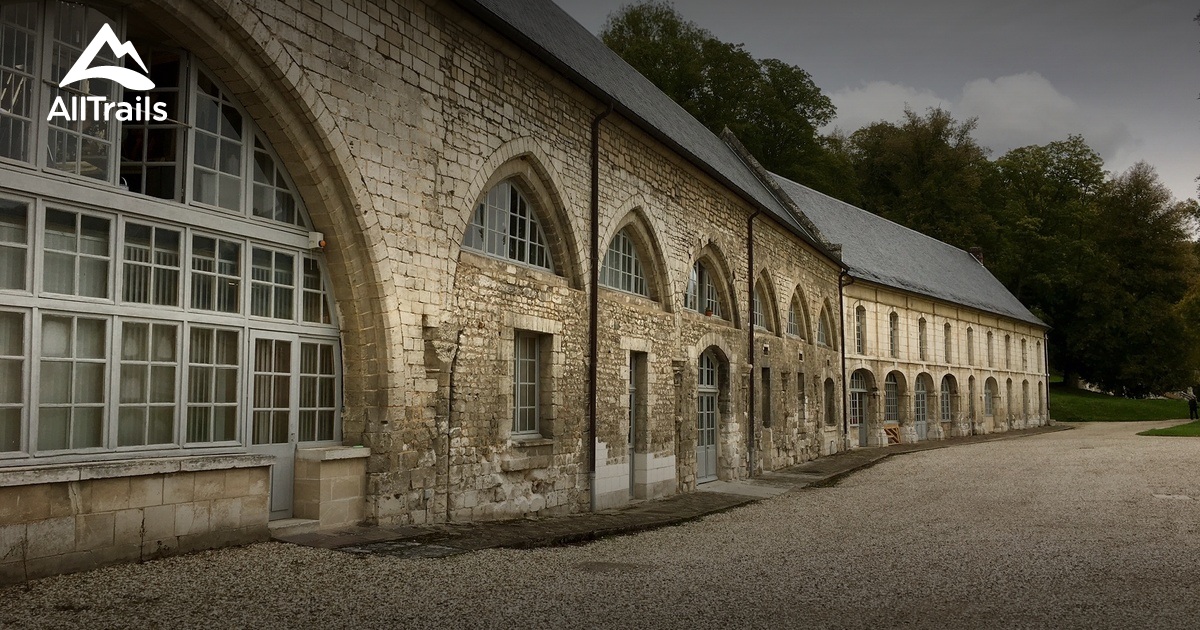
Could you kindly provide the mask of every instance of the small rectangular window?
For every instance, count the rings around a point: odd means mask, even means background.
[[[22,312],[0,311],[0,452],[21,451],[22,438],[23,410],[25,406],[25,370],[26,366],[25,337],[25,317]]]
[[[241,279],[241,243],[197,235],[192,240],[191,307],[196,309],[232,313],[240,313]]]
[[[125,229],[122,299],[127,302],[168,306],[179,306],[181,243],[181,235],[179,231],[127,222]]]
[[[291,254],[256,248],[252,249],[251,314],[255,316],[289,320],[294,318],[293,311],[295,280],[295,257]]]
[[[240,378],[240,341],[238,331],[198,327],[193,327],[190,331],[187,386],[187,443],[225,442],[236,440]]]
[[[27,271],[29,228],[29,207],[27,203],[4,199],[0,199],[0,289],[19,290],[27,290]]]
[[[513,380],[514,388],[513,420],[512,431],[513,435],[537,435],[540,430],[540,352],[541,338],[535,334],[522,332],[515,335]]]
[[[105,218],[53,209],[48,209],[46,213],[44,233],[44,250],[43,289],[49,293],[100,298],[109,298],[110,227],[111,221]]]
[[[336,383],[334,356],[335,345],[328,343],[306,343],[301,343],[300,369],[299,441],[330,441],[335,439]]]
[[[46,451],[102,447],[107,393],[106,367],[108,355],[107,320],[80,317],[44,315],[41,324],[41,346],[39,390],[38,449]]]
[[[120,359],[120,405],[117,426],[117,446],[134,446],[156,444],[169,444],[175,442],[175,420],[178,355],[178,325],[126,321],[121,323]]]
[[[7,2],[0,6],[0,157],[29,163],[35,158],[31,149],[33,131],[36,125],[33,109],[34,97],[39,88],[37,80],[40,45],[38,34],[38,19],[40,4],[35,2]]]

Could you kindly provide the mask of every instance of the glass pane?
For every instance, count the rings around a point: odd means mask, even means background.
[[[69,442],[70,408],[50,408],[42,407],[39,414],[38,431],[38,450],[59,450],[68,448]]]
[[[58,294],[71,295],[75,294],[75,257],[70,254],[57,253],[47,250],[44,255],[44,267],[43,283],[45,291]]]
[[[27,208],[26,204],[13,201],[0,199],[0,242],[14,243],[23,245],[27,244]]]
[[[75,357],[84,358],[102,359],[106,358],[106,342],[105,338],[106,324],[105,320],[85,319],[80,318],[77,323],[78,338]]]
[[[120,410],[118,421],[118,446],[129,446],[146,444],[143,437],[144,430],[146,409],[142,407],[125,407]]]
[[[213,409],[213,441],[230,441],[236,439],[236,407],[221,407]]]
[[[153,366],[151,370],[150,393],[149,402],[154,403],[175,403],[175,376],[176,368],[173,366]]]
[[[81,219],[80,252],[91,255],[108,256],[109,252],[109,220],[101,218],[83,215]]]
[[[20,450],[21,437],[21,410],[17,408],[8,408],[6,409],[0,409],[0,452],[12,451],[16,451]]]
[[[79,289],[78,294],[82,296],[103,298],[108,296],[108,260],[81,257],[79,261]]]
[[[121,351],[122,359],[145,361],[149,359],[149,347],[148,338],[149,324],[125,322],[122,326],[122,336]]]
[[[213,401],[217,403],[236,403],[238,399],[238,390],[239,382],[236,369],[225,368],[215,369],[215,395]]]
[[[104,377],[105,365],[101,363],[76,363],[75,368],[75,375],[76,379],[74,397],[74,403],[104,403]]]
[[[153,330],[153,351],[151,356],[154,361],[173,362],[176,360],[176,327],[169,325],[154,325]]]
[[[0,404],[20,404],[24,402],[22,392],[24,380],[23,375],[23,360],[17,359],[0,359]]]
[[[41,351],[42,357],[63,358],[72,356],[72,322],[70,318],[47,316],[43,318],[42,327]]]
[[[21,313],[0,311],[0,356],[22,356],[24,352],[24,319]]]
[[[4,245],[0,245],[0,289],[7,289],[24,290],[26,286],[26,249]]]
[[[148,369],[146,365],[130,364],[123,364],[121,368],[120,389],[120,400],[121,404],[142,403],[147,402]]]
[[[174,407],[153,407],[148,411],[147,444],[165,444],[174,442]]]
[[[102,443],[102,422],[103,410],[97,407],[89,408],[82,408],[76,407],[73,412],[72,443],[72,448],[87,448],[100,447]]]

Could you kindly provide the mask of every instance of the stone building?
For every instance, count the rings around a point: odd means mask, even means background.
[[[858,215],[765,173],[732,137],[715,137],[547,0],[254,3],[242,0],[88,3],[28,0],[0,4],[0,582],[265,538],[269,523],[328,528],[355,522],[417,523],[571,513],[691,491],[700,483],[776,469],[864,443],[847,432],[849,417],[868,427],[865,443],[882,445],[889,429],[903,440],[1022,426],[1043,413],[1021,413],[999,383],[1043,382],[1038,323],[982,268],[946,254],[941,260],[968,275],[919,287],[883,277],[838,217]],[[916,316],[961,336],[1007,335],[1039,359],[1012,371],[966,360],[914,359]],[[944,374],[977,383],[988,412],[967,413],[952,390],[950,425],[923,424],[916,384]],[[904,354],[880,356],[874,329],[863,353],[843,352],[843,324],[860,305],[873,317],[903,317]],[[874,379],[891,368],[904,382],[880,404]],[[866,399],[843,378],[862,369],[872,376]],[[106,78],[86,70],[121,65]],[[926,251],[952,251],[925,238]]]

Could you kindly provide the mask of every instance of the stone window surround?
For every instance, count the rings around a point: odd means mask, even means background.
[[[503,416],[500,428],[500,438],[513,447],[538,447],[555,443],[557,410],[562,406],[561,392],[555,385],[562,377],[564,358],[562,347],[562,322],[533,315],[508,312],[504,314],[498,347],[499,353],[498,359],[504,370],[498,379],[497,385],[500,389],[503,408],[510,411]],[[514,435],[512,431],[512,412],[514,401],[514,366],[515,337],[518,332],[538,333],[543,336],[539,350],[539,436]]]

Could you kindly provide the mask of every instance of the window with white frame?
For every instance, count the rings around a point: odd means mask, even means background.
[[[753,313],[753,324],[757,329],[769,332],[773,332],[773,327],[770,309],[771,302],[765,293],[761,282],[756,284],[753,294],[752,315]]]
[[[512,179],[501,182],[492,188],[478,204],[466,232],[464,246],[491,256],[553,271],[553,264],[540,221],[524,195]]]
[[[994,415],[995,409],[994,410],[995,399],[998,395],[997,388],[997,384],[993,379],[989,379],[985,382],[984,401],[984,416],[990,416]]]
[[[899,316],[895,311],[889,314],[889,349],[891,358],[899,358],[900,335],[899,326]]]
[[[600,274],[600,282],[603,286],[638,295],[649,296],[647,284],[642,265],[633,241],[629,236],[626,229],[622,229],[611,241],[603,262]]]
[[[193,55],[167,41],[133,41],[157,86],[150,94],[120,89],[103,80],[90,80],[59,89],[57,83],[103,23],[125,41],[126,3],[103,9],[55,0],[0,3],[0,306],[0,465],[68,462],[116,452],[149,456],[176,455],[190,448],[241,450],[261,428],[268,438],[331,443],[340,440],[340,391],[339,335],[320,252],[308,249],[308,216],[283,163],[244,109]],[[168,119],[162,122],[71,123],[45,120],[54,96],[103,95],[114,101],[144,98],[167,103]],[[284,405],[253,376],[263,375],[292,384]],[[256,362],[265,335],[287,361]],[[260,408],[299,427],[282,429],[274,420],[257,428],[254,412]]]
[[[867,332],[866,311],[864,307],[860,305],[855,310],[855,349],[858,354],[866,354],[866,336]]]
[[[899,422],[899,384],[895,372],[887,374],[885,381],[884,421],[890,423],[895,423]]]
[[[541,364],[540,353],[541,338],[537,333],[519,332],[515,335],[514,350],[513,383],[514,390],[512,434],[520,436],[538,435],[540,431],[540,421],[539,396]]]
[[[684,305],[687,309],[708,314],[722,318],[726,318],[710,266],[706,262],[698,261],[692,266],[684,298]]]

